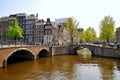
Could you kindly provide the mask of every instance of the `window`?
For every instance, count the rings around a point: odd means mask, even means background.
[[[44,34],[44,31],[41,32]]]
[[[47,29],[45,34],[47,35]]]
[[[34,31],[31,32],[34,34]]]
[[[51,30],[49,30],[49,35],[51,35]]]
[[[45,29],[51,29],[51,26],[45,26]]]

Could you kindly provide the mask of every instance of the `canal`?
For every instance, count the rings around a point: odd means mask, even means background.
[[[120,61],[119,59],[101,58],[99,57],[83,58],[79,56],[71,55],[60,55],[62,56],[45,57],[38,59],[40,60],[28,61],[22,62],[8,65],[6,68],[0,68],[0,80],[120,80]]]

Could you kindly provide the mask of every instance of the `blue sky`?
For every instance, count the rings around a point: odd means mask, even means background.
[[[79,21],[81,27],[85,29],[90,26],[95,28],[96,31],[99,32],[99,26],[100,22],[104,17],[105,16],[110,15],[115,21],[115,26],[116,28],[120,26],[120,0],[0,0],[0,17],[7,16],[11,14],[18,13],[24,13],[22,12],[29,14],[34,14],[38,13],[39,14],[39,18],[42,19],[42,18],[45,19],[49,17],[50,17],[53,22],[55,19],[56,18],[73,17]]]

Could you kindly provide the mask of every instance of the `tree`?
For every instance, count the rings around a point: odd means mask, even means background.
[[[85,32],[85,37],[86,41],[90,42],[91,41],[96,41],[97,37],[96,39],[96,30],[95,32],[94,28],[90,27],[88,27]]]
[[[0,36],[2,34],[2,30],[0,30]]]
[[[18,39],[22,39],[23,37],[22,33],[23,34],[22,28],[19,27],[21,26],[19,26],[16,18],[15,18],[12,25],[8,28],[8,32],[7,35],[9,39],[11,39],[15,40],[15,45],[16,43],[17,38]]]
[[[80,42],[84,42],[85,40],[85,35],[84,31],[82,31],[78,33],[78,39]]]
[[[104,18],[100,23],[100,39],[108,42],[113,38],[114,34],[114,28],[115,22],[111,16],[105,16]]]
[[[96,32],[94,28],[92,28],[91,32],[92,30],[93,40],[93,41],[97,41],[97,39]]]
[[[78,24],[77,20],[75,20],[71,17],[69,18],[68,19],[65,24],[66,30],[70,35],[70,40],[71,42],[69,43],[73,44],[73,40],[75,36],[77,36],[78,33],[77,28],[79,26],[79,22]]]

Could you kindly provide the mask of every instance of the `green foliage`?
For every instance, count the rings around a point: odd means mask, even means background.
[[[113,38],[114,34],[114,26],[115,22],[112,17],[108,16],[103,17],[105,18],[100,22],[100,39],[108,42]]]
[[[2,34],[2,30],[0,30],[0,36]]]
[[[78,38],[80,42],[84,42],[85,40],[85,35],[84,31],[82,31],[78,33]]]
[[[96,35],[96,30],[95,32],[94,28],[88,27],[85,32],[85,39],[87,42],[96,41],[97,40]]]
[[[13,24],[14,25],[12,25],[8,28],[8,32],[7,35],[9,39],[14,39],[14,40],[23,38],[22,32],[23,34],[22,28],[19,27],[18,23],[16,18],[15,17]]]
[[[70,17],[70,19],[69,17],[65,24],[66,30],[70,35],[71,40],[71,44],[73,44],[73,40],[74,38],[78,33],[77,28],[79,25],[79,24],[76,19],[75,21],[74,19]]]

